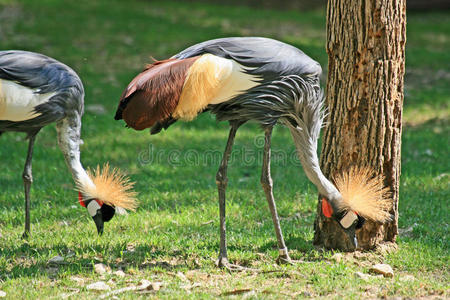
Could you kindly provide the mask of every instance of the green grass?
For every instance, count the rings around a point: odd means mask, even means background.
[[[125,129],[123,124],[112,119],[122,89],[151,57],[163,59],[196,42],[223,36],[250,35],[273,37],[293,44],[326,66],[325,39],[325,15],[323,11],[300,12],[273,11],[192,3],[155,1],[70,1],[48,0],[32,1],[0,0],[0,49],[22,49],[45,53],[73,67],[83,79],[86,91],[86,108],[96,103],[104,106],[107,114],[95,114],[88,109],[83,119],[82,161],[85,166],[93,167],[106,161],[126,171],[136,183],[140,204],[137,212],[115,218],[107,224],[103,237],[97,237],[93,223],[85,210],[78,205],[72,181],[56,143],[54,126],[45,127],[38,136],[33,160],[32,215],[32,237],[27,241],[22,240],[24,212],[21,175],[27,146],[22,134],[8,133],[0,137],[0,288],[10,299],[43,298],[74,292],[73,298],[96,298],[100,293],[86,290],[86,285],[102,279],[116,289],[139,283],[141,279],[164,282],[163,288],[149,295],[159,298],[213,298],[224,293],[241,289],[250,289],[254,298],[309,297],[335,298],[448,296],[449,284],[449,138],[450,18],[448,13],[408,14],[407,70],[404,115],[399,228],[410,229],[398,237],[398,250],[389,254],[381,252],[345,254],[339,262],[332,258],[333,253],[317,251],[312,245],[316,198],[316,188],[308,182],[296,159],[291,158],[295,149],[285,128],[276,127],[273,138],[273,152],[287,155],[274,161],[272,167],[276,198],[284,234],[292,258],[306,261],[292,266],[274,266],[277,253],[275,236],[267,204],[259,183],[262,133],[256,124],[247,124],[239,130],[229,171],[227,207],[229,257],[234,262],[259,269],[260,272],[230,274],[214,266],[219,246],[217,197],[215,175],[228,133],[228,125],[216,122],[207,114],[190,123],[179,122],[157,136]],[[394,269],[394,279],[373,278],[366,282],[353,276],[356,271],[367,272],[370,265],[378,262],[389,263]],[[93,271],[93,265],[100,262],[126,273],[124,279],[113,274],[99,275]],[[57,255],[64,256],[67,264],[52,267],[47,260]],[[146,297],[135,292],[123,292],[118,298]],[[414,275],[413,281],[401,281],[405,275]],[[73,277],[85,281],[78,284]]]

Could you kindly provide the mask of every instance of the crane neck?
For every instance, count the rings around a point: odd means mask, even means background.
[[[81,141],[80,135],[81,131],[81,115],[75,112],[74,115],[69,116],[58,122],[56,126],[58,137],[58,144],[64,156],[67,165],[72,175],[73,179],[77,185],[88,186],[94,186],[94,184],[83,167],[80,160],[80,152],[79,148]]]
[[[308,178],[318,189],[320,195],[328,199],[333,206],[339,204],[335,202],[341,201],[342,197],[336,187],[325,177],[320,168],[317,152],[317,141],[307,135],[303,129],[302,131],[299,127],[289,126],[290,131],[294,141],[299,159]]]

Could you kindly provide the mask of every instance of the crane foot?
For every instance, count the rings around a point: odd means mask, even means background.
[[[24,233],[22,235],[22,239],[26,239],[30,237],[30,232],[28,231],[24,231]]]
[[[294,264],[294,261],[290,258],[288,254],[283,254],[285,255],[279,255],[276,261],[278,265],[279,264],[292,264],[290,265]]]
[[[253,271],[254,269],[249,268],[234,264],[231,264],[226,257],[219,257],[217,261],[216,262],[216,266],[223,268],[231,272],[248,271]]]

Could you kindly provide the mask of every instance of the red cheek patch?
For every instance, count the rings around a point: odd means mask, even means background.
[[[78,199],[81,206],[86,207],[85,202],[84,204],[83,198],[81,192],[78,192]]]
[[[331,218],[332,214],[333,214],[333,210],[331,206],[328,201],[324,198],[322,200],[322,212],[325,217],[330,218]]]

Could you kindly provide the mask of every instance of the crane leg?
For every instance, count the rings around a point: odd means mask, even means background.
[[[219,169],[216,175],[216,183],[218,187],[219,203],[220,225],[220,248],[219,257],[217,263],[218,267],[224,267],[229,269],[233,269],[233,265],[229,264],[227,254],[226,231],[225,197],[225,193],[228,181],[227,174],[227,167],[232,148],[237,130],[244,122],[230,122],[231,129],[230,130],[228,140],[226,146]]]
[[[263,159],[263,164],[262,168],[261,181],[262,187],[265,193],[271,213],[277,239],[278,242],[279,256],[277,260],[280,263],[292,263],[288,253],[287,247],[286,247],[282,233],[279,219],[273,194],[273,181],[271,177],[270,168],[271,145],[271,141],[272,127],[265,128],[265,141]]]
[[[24,169],[22,176],[24,184],[25,198],[25,229],[22,238],[27,238],[30,233],[30,191],[31,185],[33,181],[32,174],[32,161],[33,149],[36,136],[36,133],[30,136],[26,161]]]

